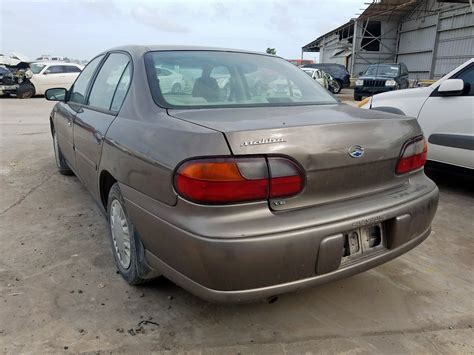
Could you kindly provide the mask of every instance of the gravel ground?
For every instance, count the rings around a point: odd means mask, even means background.
[[[26,353],[169,352],[186,352],[211,354],[348,353],[474,353],[474,232],[474,201],[473,180],[444,174],[432,174],[441,191],[439,209],[434,221],[432,235],[423,244],[400,258],[367,272],[300,293],[281,296],[276,303],[259,302],[245,305],[213,305],[200,300],[163,278],[141,288],[128,286],[116,272],[106,232],[105,220],[91,198],[75,177],[65,177],[56,173],[48,121],[52,103],[37,97],[29,100],[0,99],[0,352],[11,354]]]

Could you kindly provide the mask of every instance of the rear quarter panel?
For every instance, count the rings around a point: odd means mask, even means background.
[[[222,134],[218,132],[172,118],[163,111],[159,113],[152,113],[144,120],[122,116],[118,116],[109,129],[103,148],[100,171],[106,170],[118,181],[149,197],[169,205],[175,205],[177,196],[173,188],[173,171],[181,161],[192,157],[201,156],[229,154],[229,149]],[[130,200],[135,200],[134,196],[129,196]]]

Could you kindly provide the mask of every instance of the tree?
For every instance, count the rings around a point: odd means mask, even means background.
[[[276,55],[276,49],[274,48],[269,48],[269,46],[266,50],[266,53],[269,54]]]

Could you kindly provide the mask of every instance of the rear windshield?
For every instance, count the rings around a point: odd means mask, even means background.
[[[328,92],[301,70],[288,62],[280,58],[262,55],[232,52],[208,51],[162,51],[146,53],[145,58],[148,78],[153,97],[160,106],[171,108],[234,107],[262,107],[322,104],[333,104],[337,102]]]

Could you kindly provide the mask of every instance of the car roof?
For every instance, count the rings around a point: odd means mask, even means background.
[[[252,51],[237,49],[226,48],[216,47],[200,46],[178,45],[126,45],[112,48],[101,53],[106,53],[112,51],[124,51],[135,54],[143,54],[147,52],[154,51],[212,51],[231,52],[253,54],[263,55],[267,56],[276,57],[280,57],[262,52]]]
[[[62,65],[75,66],[82,67],[82,65],[76,63],[72,63],[59,61],[36,61],[31,63],[32,64],[50,65]]]

